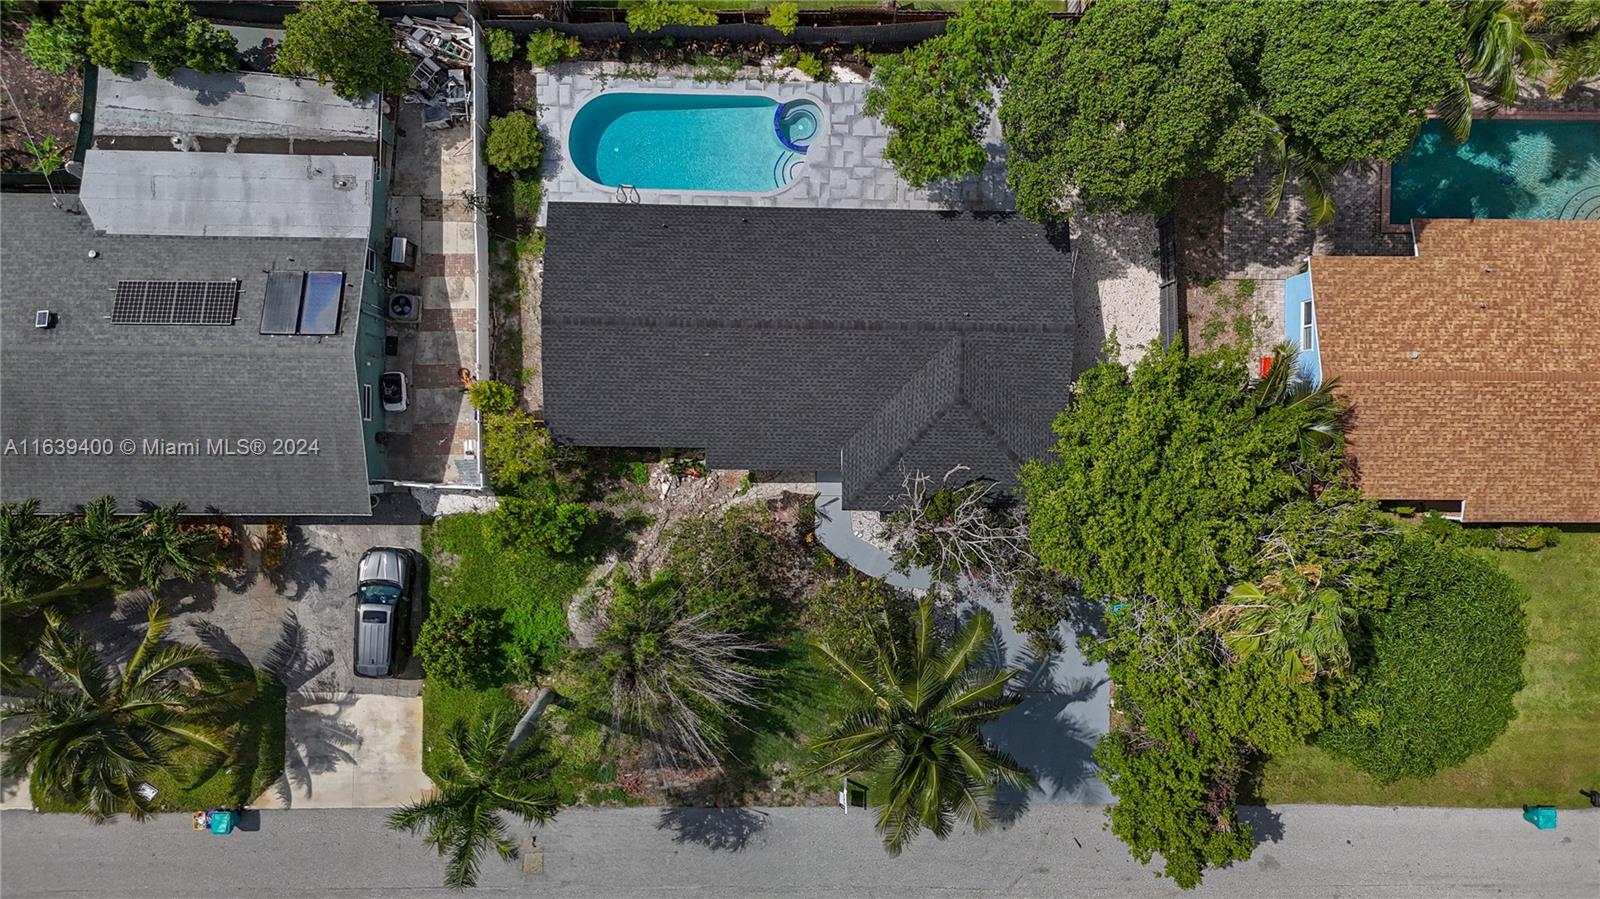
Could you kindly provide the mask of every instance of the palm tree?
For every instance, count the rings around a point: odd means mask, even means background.
[[[31,794],[70,803],[98,823],[120,812],[141,820],[152,808],[136,790],[152,772],[169,767],[174,749],[193,746],[217,755],[229,751],[225,735],[215,726],[216,715],[250,700],[255,678],[236,678],[215,665],[215,659],[200,646],[162,642],[170,622],[158,601],[149,604],[146,633],[122,672],[97,656],[89,642],[47,611],[47,623],[37,652],[48,670],[46,678],[12,676],[9,687],[26,695],[0,708],[0,718],[23,720],[23,725],[0,744],[4,757],[0,770],[8,777],[30,776]]]
[[[1565,41],[1557,52],[1555,77],[1551,81],[1550,88],[1553,93],[1564,93],[1579,83],[1600,76],[1600,0],[1565,0],[1546,4],[1545,8],[1551,23],[1566,33]]]
[[[983,661],[993,634],[993,619],[987,612],[979,612],[947,643],[937,635],[931,602],[925,598],[918,607],[911,642],[898,644],[885,619],[874,634],[875,650],[859,663],[822,642],[816,646],[821,657],[849,688],[854,703],[827,735],[813,744],[813,773],[835,768],[866,779],[868,804],[877,809],[877,826],[890,856],[897,854],[925,828],[943,840],[960,819],[981,832],[991,825],[996,789],[1002,784],[1025,788],[1032,780],[1014,759],[990,745],[979,729],[1019,704],[1020,698],[1006,694],[1015,669],[997,669]]]
[[[1310,226],[1316,227],[1329,223],[1337,212],[1331,189],[1340,169],[1323,160],[1289,135],[1278,121],[1263,113],[1258,113],[1265,136],[1263,154],[1273,176],[1266,195],[1266,211],[1269,216],[1276,216],[1283,200],[1288,182],[1292,179],[1298,184],[1306,203]]]
[[[1329,379],[1316,386],[1300,374],[1298,366],[1299,350],[1291,344],[1281,343],[1274,348],[1273,359],[1268,373],[1254,388],[1256,410],[1258,417],[1276,409],[1284,410],[1299,420],[1297,435],[1300,462],[1308,472],[1317,470],[1316,462],[1327,451],[1337,446],[1342,438],[1346,405],[1336,395],[1337,379]]]
[[[199,551],[211,543],[211,537],[202,531],[184,529],[181,522],[184,504],[175,503],[150,510],[142,519],[143,529],[136,541],[133,549],[141,583],[147,588],[154,589],[168,576],[191,577],[203,569],[207,563]]]
[[[449,857],[444,884],[462,889],[475,885],[482,851],[490,845],[507,861],[515,856],[516,847],[498,814],[503,811],[519,816],[527,823],[550,821],[560,805],[546,779],[549,772],[532,741],[511,744],[515,722],[498,710],[469,728],[461,721],[449,732],[445,744],[446,760],[434,779],[441,787],[419,801],[395,810],[388,818],[389,827],[413,833],[427,827],[425,842]]]
[[[23,602],[37,589],[66,578],[70,571],[61,546],[61,519],[39,516],[39,501],[35,498],[18,503],[0,504],[0,596],[7,604]]]
[[[1338,590],[1321,586],[1321,568],[1307,564],[1289,571],[1270,575],[1259,584],[1243,583],[1233,587],[1223,602],[1208,610],[1202,622],[1217,632],[1231,653],[1240,660],[1262,653],[1276,664],[1288,684],[1302,683],[1323,676],[1336,676],[1349,668],[1350,654],[1344,626],[1354,621],[1355,613]]]
[[[137,566],[136,543],[143,528],[143,521],[137,516],[118,516],[116,501],[107,495],[86,503],[81,517],[65,527],[63,535],[67,553],[67,561],[75,580],[83,580],[96,575],[102,576],[119,588],[129,586],[130,576]]]
[[[1491,103],[1491,110],[1516,101],[1519,70],[1536,76],[1542,71],[1547,55],[1543,45],[1529,37],[1521,5],[1505,0],[1456,0],[1455,5],[1467,47],[1461,57],[1462,73],[1438,107],[1457,141],[1465,141],[1471,132],[1474,86],[1482,90]]]

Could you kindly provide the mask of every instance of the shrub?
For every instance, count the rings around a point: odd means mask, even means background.
[[[1017,570],[1011,596],[1014,621],[1017,631],[1027,636],[1030,646],[1036,654],[1043,656],[1063,648],[1057,634],[1058,626],[1069,617],[1070,599],[1075,586],[1070,579],[1034,563],[1020,565]]]
[[[508,173],[517,173],[537,170],[540,164],[543,148],[543,142],[535,118],[525,111],[519,110],[503,116],[497,116],[490,119],[485,150],[486,162],[495,168]]]
[[[700,9],[689,3],[660,0],[646,0],[630,7],[625,16],[631,32],[654,32],[671,25],[706,26],[718,24],[715,13]]]
[[[639,485],[648,485],[651,473],[651,467],[648,463],[636,460],[629,463],[628,468],[627,476],[630,481]]]
[[[45,71],[60,75],[65,74],[83,61],[88,43],[88,37],[82,14],[82,5],[68,4],[60,8],[55,18],[51,20],[33,18],[22,43],[22,51],[33,65]]]
[[[496,649],[500,645],[503,626],[499,610],[479,607],[464,607],[430,614],[423,622],[416,649],[427,677],[454,688],[482,688],[490,685],[498,673],[500,656]]]
[[[492,61],[503,63],[512,61],[515,57],[517,48],[517,37],[515,33],[507,29],[499,28],[490,28],[485,31],[486,51],[488,56]]]
[[[1523,685],[1521,671],[1527,639],[1522,588],[1489,561],[1416,533],[1404,539],[1396,562],[1385,574],[1392,605],[1373,617],[1370,644],[1357,688],[1340,705],[1346,720],[1322,733],[1316,742],[1385,783],[1404,777],[1427,777],[1441,769],[1455,766],[1490,745],[1515,715],[1513,697]]]
[[[881,580],[867,577],[847,567],[841,577],[824,580],[816,591],[806,599],[803,620],[805,629],[815,642],[823,643],[850,659],[865,659],[874,648],[873,628],[881,627],[885,614],[890,618],[886,633],[900,635],[912,633],[915,601],[907,592],[894,588]]]
[[[1468,527],[1430,511],[1421,521],[1421,529],[1440,542],[1450,546],[1535,551],[1557,545],[1560,539],[1560,530],[1546,526],[1504,526],[1496,528]]]
[[[540,30],[531,34],[528,39],[526,52],[527,60],[534,66],[542,68],[550,67],[563,60],[576,57],[581,49],[578,38],[551,30]]]
[[[559,557],[577,553],[589,528],[599,523],[600,514],[580,502],[548,502],[511,496],[501,497],[499,507],[488,522],[489,536],[503,547],[516,546],[541,550]]]
[[[759,506],[735,506],[721,516],[703,516],[682,522],[672,534],[665,566],[682,589],[684,606],[689,614],[706,613],[706,626],[717,631],[753,636],[767,636],[773,629],[780,614],[776,605],[786,561],[784,548],[771,528],[765,509]]]
[[[557,601],[532,601],[532,596],[511,605],[504,613],[507,641],[504,648],[512,670],[519,681],[530,682],[540,671],[547,671],[564,654],[569,635],[565,605]]]
[[[509,413],[517,408],[518,401],[515,389],[503,382],[492,380],[482,380],[474,383],[469,392],[469,396],[475,408],[485,415],[497,415]]]
[[[547,430],[527,412],[517,409],[503,414],[486,414],[483,421],[484,457],[491,485],[498,493],[555,503],[574,500],[577,494],[574,472],[576,461],[574,451],[555,446]]]
[[[799,55],[794,64],[795,68],[814,80],[825,81],[831,77],[831,68],[818,58],[814,53],[804,52]]]
[[[798,25],[799,17],[799,9],[797,3],[791,2],[779,2],[770,6],[767,11],[766,24],[786,36],[792,34]]]
[[[535,217],[538,213],[542,198],[542,187],[541,180],[536,176],[525,176],[514,179],[512,190],[512,196],[515,213],[520,217],[531,218]]]
[[[90,61],[120,74],[126,74],[136,62],[145,61],[157,75],[166,78],[180,65],[202,72],[221,72],[233,67],[236,57],[236,41],[231,34],[195,17],[187,5],[179,0],[154,0],[144,3],[135,3],[128,0],[91,0],[83,6],[82,14],[88,37],[87,55]]]
[[[309,0],[284,18],[284,34],[273,67],[278,74],[300,77],[315,77],[321,82],[329,82],[340,96],[353,100],[375,93],[396,95],[404,91],[412,66],[409,55],[400,50],[389,25],[380,16],[375,5],[344,0]]]

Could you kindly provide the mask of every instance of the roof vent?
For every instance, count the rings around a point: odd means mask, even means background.
[[[55,322],[55,316],[50,310],[38,310],[35,314],[35,328],[44,329],[48,329],[53,327]]]
[[[345,191],[349,191],[354,189],[356,183],[354,178],[349,176],[335,176],[332,180],[332,187],[336,190]]]

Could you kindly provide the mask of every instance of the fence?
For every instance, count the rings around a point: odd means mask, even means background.
[[[557,22],[544,20],[498,19],[482,22],[487,27],[504,28],[525,36],[536,31],[552,30],[590,42],[658,40],[665,36],[677,40],[720,41],[734,43],[750,43],[759,41],[771,44],[830,45],[911,45],[942,34],[947,23],[943,20],[899,23],[882,25],[798,27],[787,36],[768,26],[755,24],[723,24],[711,26],[669,26],[659,31],[646,33],[632,32],[624,22]]]

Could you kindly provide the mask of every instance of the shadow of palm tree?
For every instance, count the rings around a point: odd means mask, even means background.
[[[287,528],[284,561],[266,573],[267,580],[281,593],[286,593],[291,601],[300,601],[313,587],[321,590],[326,588],[331,577],[330,564],[335,558],[330,552],[310,544],[302,527],[298,525],[292,525]]]
[[[313,776],[331,773],[341,765],[354,763],[353,749],[360,747],[361,737],[357,729],[342,719],[358,698],[341,687],[328,669],[334,661],[333,650],[325,648],[312,654],[305,631],[292,609],[287,612],[281,625],[279,638],[268,650],[259,666],[285,686],[287,703],[284,771],[274,789],[283,807],[292,807],[296,795],[311,796]],[[201,642],[224,658],[246,661],[244,653],[216,626],[205,620],[191,624]]]
[[[673,841],[679,844],[691,843],[701,845],[713,850],[737,852],[745,849],[751,838],[766,826],[768,815],[764,812],[747,808],[668,807],[661,810],[656,830],[674,830]]]

